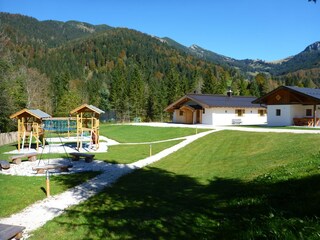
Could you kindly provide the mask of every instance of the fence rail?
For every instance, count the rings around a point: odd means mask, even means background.
[[[12,143],[17,141],[18,133],[19,132],[10,132],[8,133],[0,133],[0,146]]]

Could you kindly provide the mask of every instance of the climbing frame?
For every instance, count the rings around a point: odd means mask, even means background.
[[[84,104],[70,112],[72,115],[76,114],[77,130],[77,148],[79,151],[82,147],[83,143],[83,136],[87,133],[90,137],[90,145],[94,147],[96,151],[98,148],[99,150],[99,133],[100,124],[99,117],[100,119],[100,114],[104,113],[104,111],[92,105]]]
[[[34,140],[35,138],[37,152],[41,141],[41,136],[43,139],[44,132],[42,126],[44,118],[45,119],[50,118],[52,117],[48,114],[38,109],[22,109],[22,110],[18,112],[11,115],[10,117],[11,119],[15,119],[17,120],[18,130],[18,151],[19,151],[25,147],[28,142],[28,146],[29,150],[30,150],[33,138]]]

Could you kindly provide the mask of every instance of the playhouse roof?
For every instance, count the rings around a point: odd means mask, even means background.
[[[258,104],[253,104],[252,101],[256,99],[256,97],[248,96],[231,96],[223,95],[203,94],[188,94],[183,97],[168,106],[165,110],[166,111],[170,112],[174,110],[174,109],[178,109],[182,106],[186,104],[187,104],[191,106],[201,106],[202,108],[221,107],[230,107],[253,108],[260,108],[262,107]]]
[[[23,109],[15,113],[10,116],[11,119],[17,118],[25,116],[30,116],[34,117],[38,119],[51,118],[51,115],[48,114],[38,109]]]
[[[105,113],[104,111],[92,105],[84,104],[76,108],[70,112],[72,114],[82,112],[93,112],[99,114]]]

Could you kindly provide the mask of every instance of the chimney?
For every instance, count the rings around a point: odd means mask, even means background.
[[[229,97],[232,97],[232,91],[230,86],[227,92],[227,96]]]

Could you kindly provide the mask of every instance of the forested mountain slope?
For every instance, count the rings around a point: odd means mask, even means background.
[[[172,47],[156,38],[146,34],[133,30],[121,28],[109,28],[104,31],[95,31],[91,33],[78,31],[78,27],[72,28],[65,38],[67,30],[57,30],[57,26],[66,28],[67,23],[55,22],[41,22],[29,17],[18,15],[13,15],[2,13],[0,17],[0,39],[1,43],[0,56],[0,71],[1,91],[0,96],[5,104],[1,105],[1,131],[9,129],[8,115],[24,107],[41,109],[51,114],[66,116],[71,109],[85,102],[95,105],[104,110],[114,110],[119,120],[131,120],[135,117],[140,117],[145,120],[164,120],[169,117],[163,110],[168,104],[187,93],[192,92],[217,93],[225,93],[228,84],[241,85],[241,94],[249,94],[249,83],[244,80],[238,72],[232,69],[227,69],[187,54],[180,50]]]
[[[125,28],[113,28],[106,25],[95,26],[90,24],[73,21],[66,22],[50,21],[41,21],[25,16],[13,14],[0,13],[0,103],[0,131],[6,131],[11,129],[9,115],[22,108],[38,108],[56,116],[67,116],[70,110],[83,103],[92,104],[106,111],[111,111],[115,112],[117,120],[123,121],[132,120],[137,116],[147,121],[159,121],[168,120],[168,114],[163,111],[166,106],[187,93],[193,92],[204,93],[225,94],[227,89],[231,87],[235,95],[250,95],[259,96],[282,84],[312,87],[319,83],[309,78],[307,74],[300,69],[296,72],[280,76],[274,76],[264,71],[258,72],[248,78],[240,68],[213,61],[194,53],[188,52],[184,46],[168,38],[163,39]],[[316,69],[308,69],[316,76],[320,72]],[[197,50],[197,46],[193,46],[193,51]],[[223,56],[219,55],[222,61]]]

